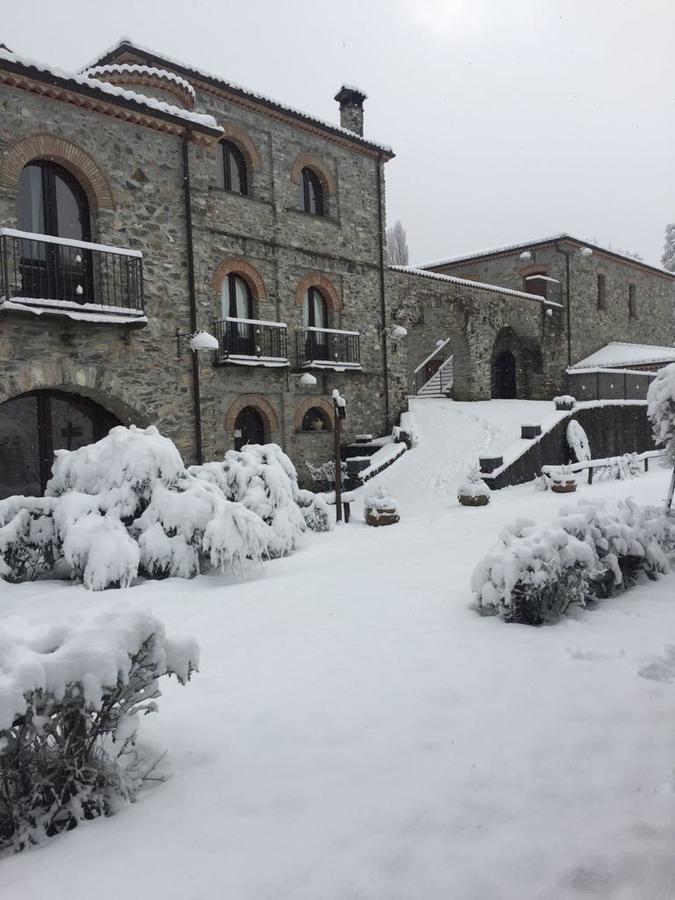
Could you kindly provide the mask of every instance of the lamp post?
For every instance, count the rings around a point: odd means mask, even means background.
[[[198,356],[199,352],[219,350],[219,342],[214,336],[207,332],[181,332],[177,327],[176,334],[177,357],[181,359],[183,347],[187,346],[192,352],[195,430],[195,445],[197,464],[202,465],[204,461],[203,452],[201,406],[200,379]]]
[[[346,402],[337,389],[333,389],[332,396],[334,420],[335,475],[335,490],[336,522],[342,522],[342,477],[340,448],[341,440],[341,423],[346,415]]]

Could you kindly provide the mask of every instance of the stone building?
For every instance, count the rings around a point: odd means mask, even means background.
[[[247,442],[275,441],[289,453],[306,481],[306,462],[321,463],[333,455],[331,391],[337,387],[348,402],[344,442],[360,433],[385,434],[417,390],[464,399],[484,399],[492,396],[549,397],[564,388],[566,368],[609,342],[672,343],[673,275],[565,236],[417,268],[386,267],[384,166],[393,151],[363,136],[364,92],[345,85],[336,93],[341,125],[328,123],[124,41],[77,75],[55,71],[0,48],[0,495],[41,492],[49,476],[54,451],[94,441],[116,423],[154,424],[175,442],[187,462],[218,458]],[[194,351],[189,338],[203,330],[217,339],[217,350]]]
[[[384,165],[393,152],[363,137],[363,92],[343,85],[337,96],[342,124],[332,125],[123,41],[80,75],[58,72],[0,49],[0,494],[39,491],[48,478],[54,449],[75,447],[99,437],[114,423],[154,424],[175,441],[186,460],[213,459],[249,440],[280,442],[304,473],[304,460],[323,461],[332,455],[330,391],[337,387],[349,402],[344,438],[363,432],[384,433],[403,400],[389,395],[384,277]],[[186,338],[202,329],[218,337],[217,352],[192,352]]]
[[[454,370],[453,397],[482,400],[497,395],[539,399],[566,389],[566,370],[613,342],[652,345],[674,344],[673,305],[675,298],[675,275],[631,257],[579,240],[565,233],[553,237],[393,272],[390,298],[394,316],[413,323],[407,368],[407,380],[414,391],[414,370],[434,348],[435,341],[450,338],[448,345],[430,361],[436,365],[452,355]],[[411,291],[401,279],[420,281],[434,276],[434,280]]]

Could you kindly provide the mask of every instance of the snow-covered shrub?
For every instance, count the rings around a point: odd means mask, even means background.
[[[308,529],[315,532],[326,532],[332,529],[332,524],[329,507],[323,498],[309,491],[303,490],[299,490],[296,499]]]
[[[554,405],[557,410],[572,410],[576,405],[576,398],[571,395],[560,395],[553,398]]]
[[[279,556],[291,551],[308,524],[324,529],[328,518],[319,501],[300,500],[296,472],[289,458],[275,445],[247,446],[240,452],[230,451],[223,461],[186,470],[174,445],[153,427],[147,429],[116,427],[99,442],[74,451],[58,450],[46,498],[13,498],[0,502],[0,579],[20,581],[51,569],[61,560],[69,567],[72,577],[93,590],[129,585],[138,573],[151,577],[191,577],[209,568],[240,567],[245,560]]]
[[[469,467],[464,478],[458,488],[458,499],[467,498],[474,500],[478,498],[486,498],[489,503],[490,495],[490,489],[482,478],[479,465],[475,463]]]
[[[630,501],[594,502],[561,509],[558,521],[546,528],[523,519],[502,533],[499,544],[481,561],[473,572],[471,584],[477,606],[483,614],[500,614],[506,621],[537,625],[557,620],[573,604],[582,605],[630,586],[640,572],[651,578],[670,569],[667,555],[675,548],[675,526],[656,508],[639,506]]]
[[[577,420],[571,418],[566,430],[566,441],[574,461],[579,462],[587,461],[591,459],[591,451],[589,441],[585,430]]]
[[[118,610],[97,615],[88,621],[54,627],[19,636],[0,628],[0,772],[0,850],[18,850],[75,826],[83,820],[114,813],[122,801],[131,800],[159,761],[145,758],[135,744],[141,714],[156,711],[160,677],[173,674],[184,685],[198,666],[198,650],[193,640],[168,641],[163,626],[150,612]]]
[[[228,450],[222,463],[211,463],[197,467],[191,467],[189,471],[197,478],[217,486],[229,501],[241,504],[261,519],[268,526],[264,534],[264,554],[269,557],[283,556],[293,550],[299,537],[306,528],[305,519],[298,503],[297,473],[289,457],[275,444],[261,445],[245,445],[240,451]]]
[[[672,463],[675,464],[675,362],[660,369],[650,384],[647,394],[648,405],[647,414],[652,424],[654,440],[657,446],[665,446]]]
[[[0,501],[0,578],[12,582],[19,582],[32,579],[46,568],[52,568],[57,558],[54,536],[53,503],[50,499],[16,496]]]

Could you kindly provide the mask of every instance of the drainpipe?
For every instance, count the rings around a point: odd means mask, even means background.
[[[197,311],[194,270],[194,256],[191,207],[191,192],[189,162],[189,145],[191,133],[191,129],[187,128],[184,132],[182,146],[183,177],[185,210],[187,261],[188,277],[188,287],[190,307],[190,329],[193,334],[197,332]],[[200,375],[198,353],[191,350],[192,364],[196,458],[198,466],[203,464],[202,424],[200,386]]]
[[[567,344],[568,366],[569,368],[572,363],[572,350],[571,327],[570,293],[570,251],[564,251],[566,258],[566,314],[567,336]]]
[[[385,265],[384,250],[385,237],[384,230],[384,216],[382,187],[383,171],[382,162],[379,158],[376,165],[379,232],[379,264],[380,298],[382,330],[381,336],[382,340],[383,376],[384,395],[385,433],[389,432],[390,426],[389,386],[388,371],[388,353],[386,327]]]

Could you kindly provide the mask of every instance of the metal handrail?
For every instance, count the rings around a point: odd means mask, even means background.
[[[449,336],[447,339],[437,346],[433,352],[422,361],[419,366],[415,369],[413,374],[415,375],[438,353],[449,343],[450,339]]]

